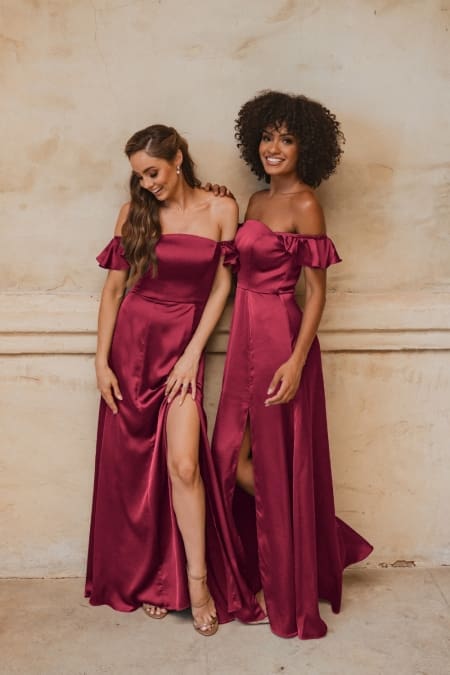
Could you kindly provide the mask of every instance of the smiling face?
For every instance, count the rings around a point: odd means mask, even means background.
[[[177,166],[180,166],[182,161],[182,155],[179,150],[174,158],[171,162],[161,158],[154,157],[148,154],[144,150],[140,150],[130,156],[129,160],[134,174],[138,177],[141,187],[146,190],[152,193],[158,201],[163,201],[169,199],[173,195],[182,174],[177,174]]]
[[[293,173],[297,173],[297,165],[299,154],[299,142],[284,124],[277,127],[270,126],[263,130],[259,147],[259,154],[265,173],[270,176],[283,175]]]

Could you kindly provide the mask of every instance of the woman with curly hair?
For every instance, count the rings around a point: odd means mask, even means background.
[[[235,611],[258,604],[234,573],[236,565],[227,551],[228,539],[219,526],[226,522],[208,444],[202,399],[205,345],[223,310],[231,286],[230,249],[237,225],[237,207],[232,199],[217,199],[200,188],[186,141],[171,127],[156,124],[134,134],[124,148],[131,165],[130,202],[120,210],[114,237],[97,258],[99,265],[109,270],[100,303],[96,368],[98,387],[102,395],[99,417],[95,481],[86,587],[86,595],[93,605],[107,604],[119,611],[131,611],[142,606],[150,618],[163,619],[169,610],[192,608],[195,629],[204,637],[215,634],[219,621],[230,621]]]
[[[342,151],[343,136],[337,119],[323,105],[307,98],[267,90],[241,106],[236,123],[236,137],[241,156],[255,174],[269,184],[269,188],[255,193],[249,201],[245,221],[236,236],[238,263],[237,287],[222,389],[213,440],[213,454],[221,476],[228,519],[243,577],[264,606],[273,632],[281,637],[319,638],[328,630],[318,611],[318,598],[330,601],[334,613],[340,610],[343,568],[366,557],[372,550],[371,545],[335,516],[320,349],[316,335],[325,303],[327,266],[341,261],[331,240],[326,236],[324,215],[313,189],[336,170]],[[301,311],[295,297],[296,284],[303,267],[306,289],[304,307]]]

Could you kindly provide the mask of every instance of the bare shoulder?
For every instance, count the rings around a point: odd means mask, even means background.
[[[210,208],[212,213],[220,220],[224,218],[235,218],[237,221],[238,215],[238,207],[237,203],[233,198],[225,196],[221,197],[217,196],[217,197],[214,196],[210,203]]]
[[[234,199],[230,197],[214,195],[213,193],[198,189],[196,196],[196,208],[205,214],[210,227],[214,229],[214,235],[210,232],[210,236],[220,239],[233,239],[236,232],[239,212],[237,203]]]
[[[252,194],[249,200],[245,216],[246,219],[251,218],[255,215],[255,211],[260,207],[267,198],[268,192],[267,188],[256,192]]]
[[[238,205],[234,199],[229,197],[215,197],[213,202],[211,202],[211,213],[220,230],[220,240],[233,240],[237,229],[239,213]]]
[[[313,191],[305,190],[292,197],[291,205],[292,207],[296,231],[300,234],[315,235],[321,235],[326,233],[326,228],[324,214],[321,205]]]
[[[130,208],[130,202],[126,202],[128,203],[123,204],[119,211],[116,223],[114,234],[116,236],[121,236],[123,226],[126,221],[127,220]]]

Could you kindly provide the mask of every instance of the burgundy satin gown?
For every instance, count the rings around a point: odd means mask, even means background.
[[[118,379],[123,399],[118,405],[119,411],[115,416],[102,400],[100,404],[93,502],[85,594],[93,605],[107,604],[119,611],[132,611],[146,602],[173,610],[189,608],[185,553],[171,502],[170,480],[167,469],[165,425],[168,406],[164,393],[166,379],[177,360],[182,354],[198,324],[210,292],[218,264],[231,264],[234,255],[232,242],[217,242],[205,237],[183,234],[166,234],[161,237],[156,248],[158,271],[155,279],[147,272],[127,294],[119,309],[110,354],[110,364]],[[227,524],[206,432],[206,419],[202,404],[204,361],[202,356],[197,379],[197,404],[201,427],[199,455],[200,468],[206,491],[206,532],[208,584],[215,601],[220,623],[230,620],[237,614],[246,620],[261,618],[261,612],[239,573],[227,529]],[[115,237],[97,258],[100,265],[107,269],[126,270],[129,266],[123,254],[120,237]]]
[[[248,220],[238,231],[236,242],[239,255],[238,281],[221,395],[212,445],[214,459],[221,477],[229,527],[244,578],[254,591],[263,586],[272,631],[281,637],[317,638],[325,635],[327,628],[319,613],[318,598],[329,601],[334,612],[340,611],[343,568],[370,555],[372,546],[335,515],[319,340],[314,339],[302,373],[301,383],[295,398],[287,404],[264,407],[268,386],[276,370],[291,355],[303,316],[295,297],[295,287],[302,267],[323,268],[341,261],[332,242],[327,236],[308,236],[275,232],[258,220]],[[255,499],[244,493],[236,484],[238,454],[247,420],[250,426],[255,485]]]

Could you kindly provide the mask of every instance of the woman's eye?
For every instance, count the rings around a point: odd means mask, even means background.
[[[293,143],[293,139],[289,138],[285,138],[284,141],[287,144],[291,145]]]
[[[270,141],[270,137],[268,135],[264,134],[262,136],[262,141],[264,142],[268,142]]]

